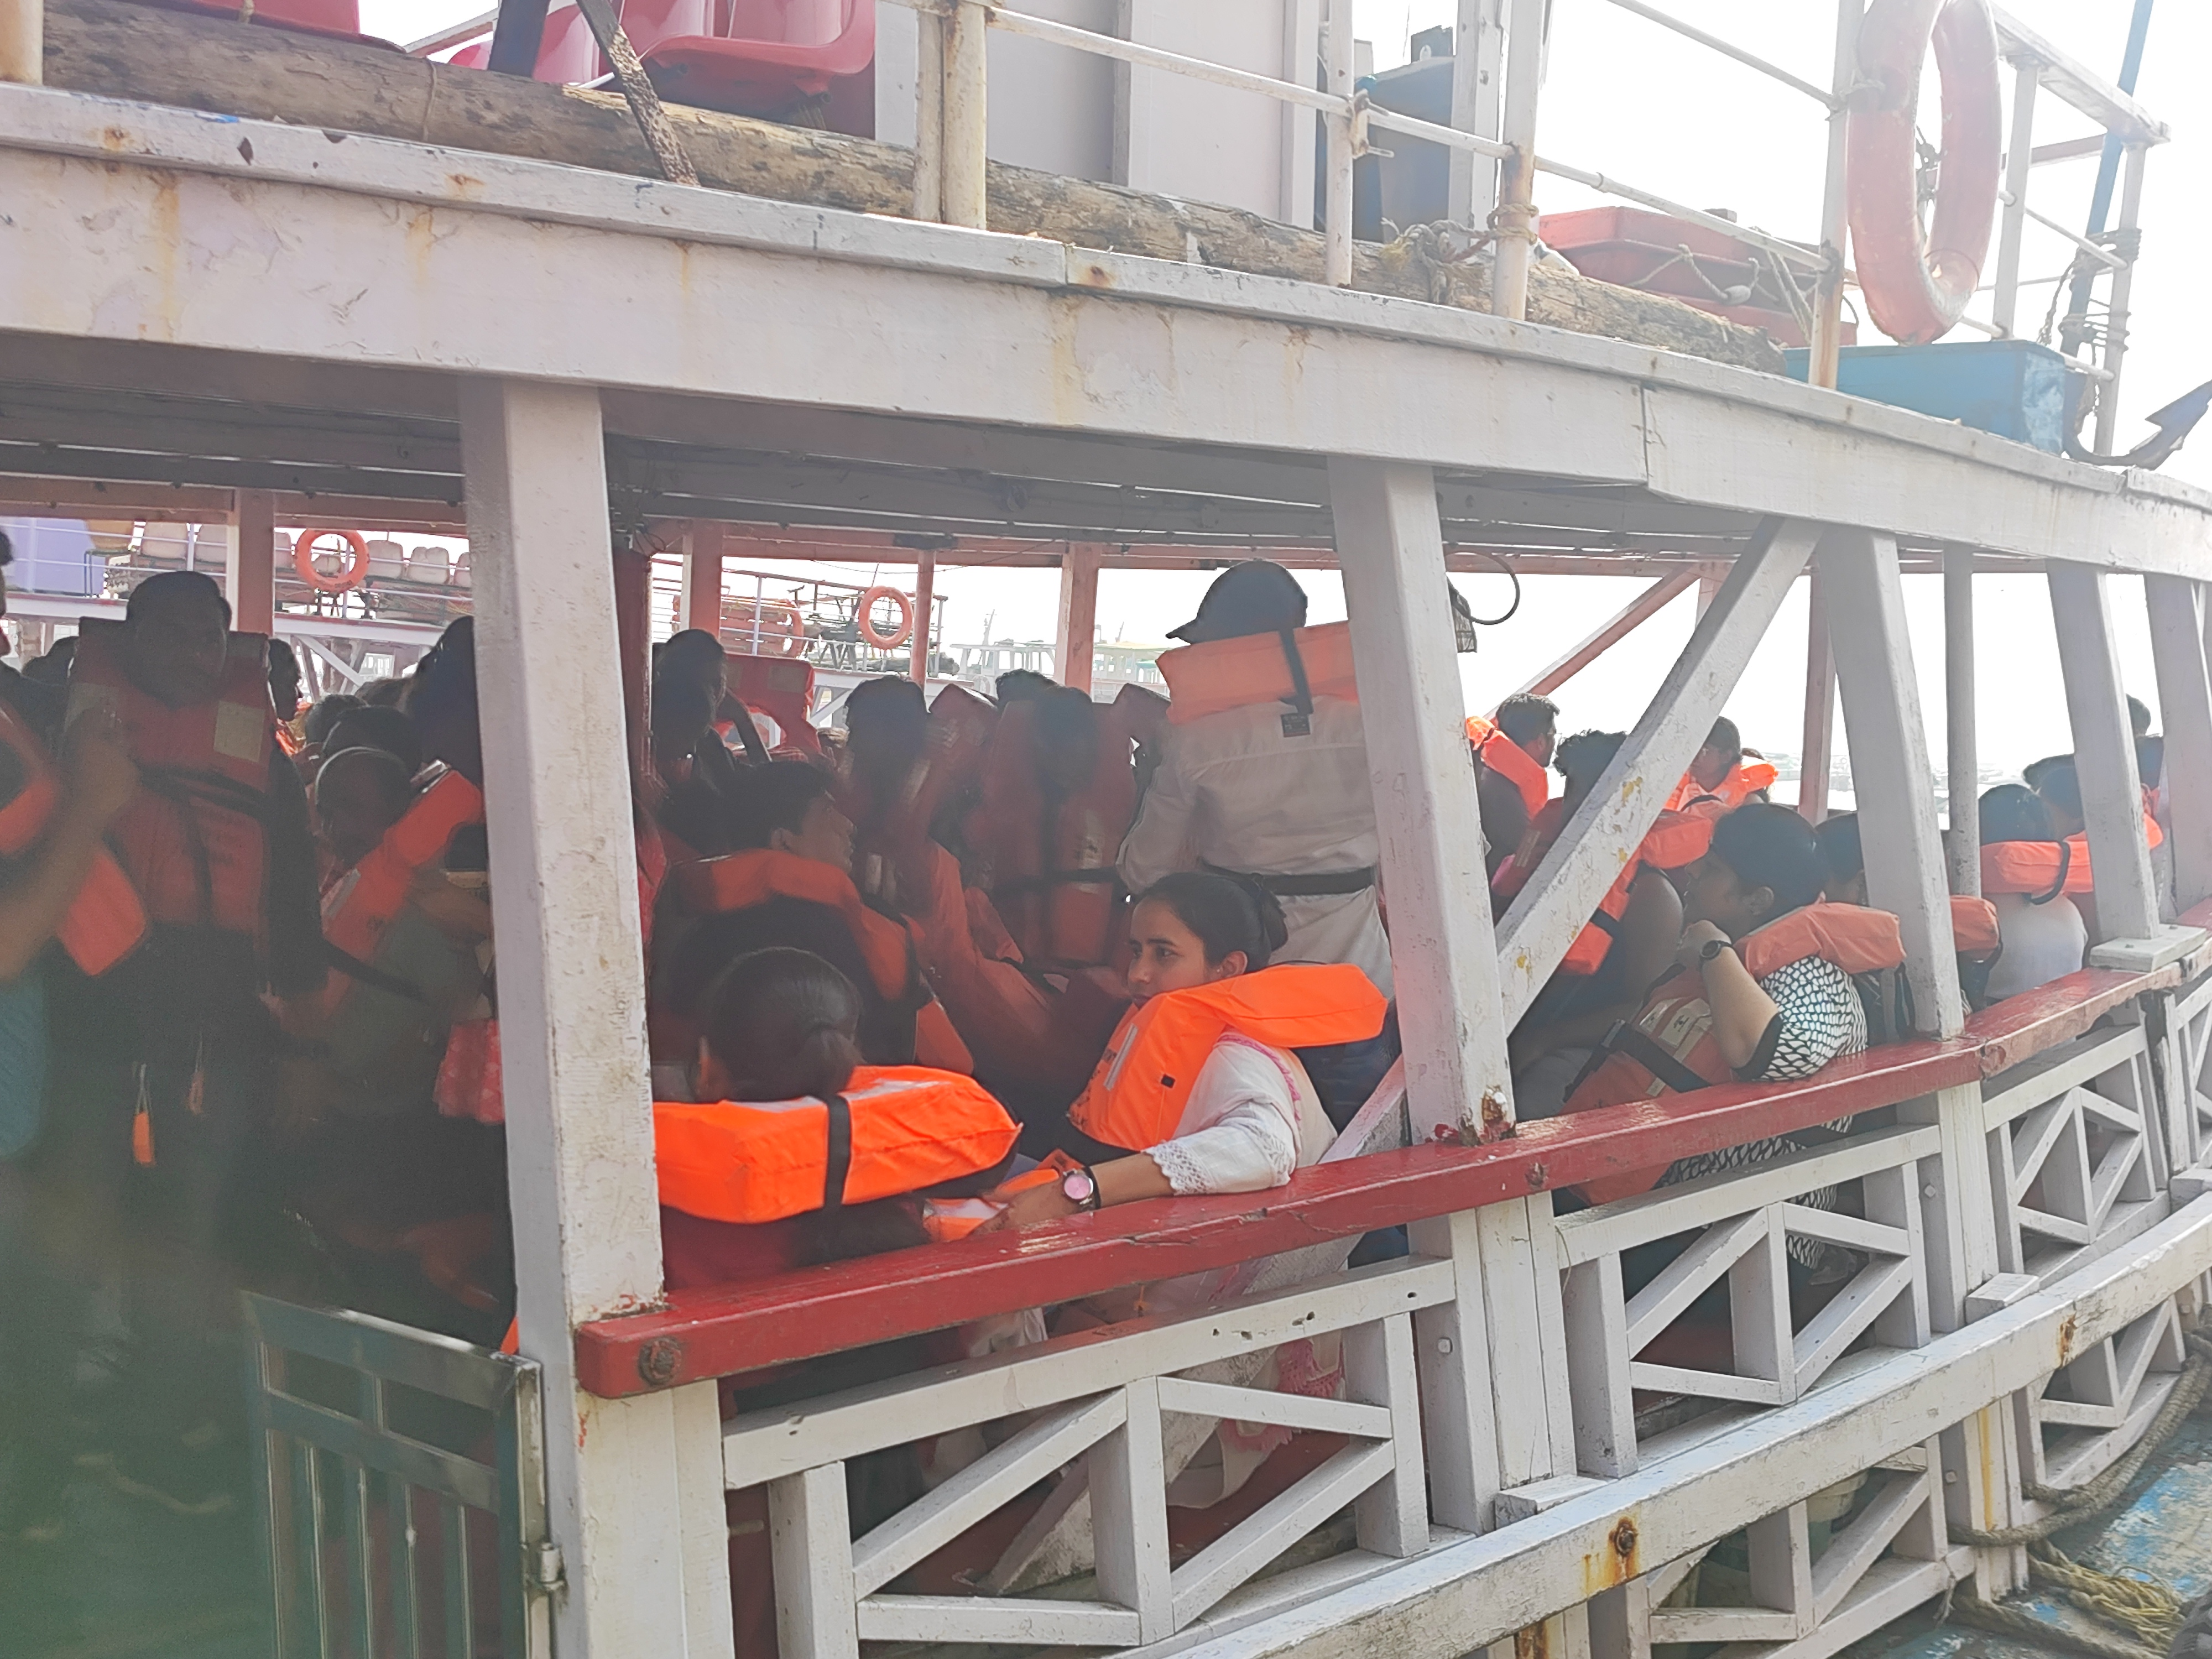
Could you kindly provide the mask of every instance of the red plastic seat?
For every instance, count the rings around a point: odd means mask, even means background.
[[[738,113],[779,114],[798,98],[823,95],[835,78],[859,74],[872,63],[875,45],[875,0],[628,0],[623,21],[656,84],[672,100]]]
[[[361,34],[358,0],[255,0],[250,15],[252,22],[285,29],[323,34],[357,37]],[[236,0],[155,0],[166,8],[238,18],[242,9]]]
[[[550,9],[546,16],[533,79],[560,84],[580,84],[597,81],[609,71],[589,27],[578,7],[571,3]],[[488,64],[491,44],[489,37],[453,52],[451,62],[465,67],[483,68]]]

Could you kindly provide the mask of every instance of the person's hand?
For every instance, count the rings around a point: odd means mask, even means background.
[[[1698,921],[1686,927],[1680,938],[1675,953],[1675,961],[1680,967],[1700,968],[1704,965],[1700,960],[1705,946],[1711,942],[1730,943],[1729,935],[1710,921]]]
[[[138,770],[131,756],[121,723],[112,710],[94,707],[80,714],[69,727],[63,760],[65,809],[73,815],[76,826],[98,832],[130,801],[138,785]]]
[[[1080,1212],[1077,1206],[1065,1195],[1057,1182],[1026,1188],[1008,1200],[1001,1226],[1016,1230],[1045,1224]]]

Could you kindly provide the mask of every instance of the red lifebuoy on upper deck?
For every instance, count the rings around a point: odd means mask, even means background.
[[[1996,30],[1987,0],[1874,0],[1863,23],[1858,50],[1859,86],[1853,94],[1847,127],[1848,209],[1854,265],[1873,322],[1902,344],[1931,343],[1956,325],[1978,280],[1996,216],[2002,149],[2000,82]],[[1915,124],[1923,60],[1932,42],[1940,76],[1942,109],[1940,173],[1930,222],[1923,231],[1919,215]]]
[[[364,537],[349,528],[301,532],[292,554],[295,574],[319,592],[334,595],[346,592],[359,586],[368,573],[368,549]],[[337,537],[345,544],[338,572],[325,575],[315,564],[315,544],[326,537]]]

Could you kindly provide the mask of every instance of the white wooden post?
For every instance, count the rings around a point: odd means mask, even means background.
[[[941,217],[945,223],[975,228],[987,228],[988,60],[988,11],[977,0],[957,0],[941,27],[944,39],[940,171]]]
[[[696,1605],[719,1607],[719,1627],[700,1630],[687,1613],[686,1539],[705,1529],[687,1512],[678,1469],[677,1401],[666,1393],[611,1401],[586,1395],[574,1382],[574,1327],[651,1305],[662,1286],[645,1040],[641,950],[599,400],[592,389],[509,381],[465,380],[459,393],[495,908],[500,919],[501,1033],[521,1352],[544,1367],[550,1519],[568,1586],[556,1606],[556,1641],[564,1656],[726,1655],[731,1644],[727,1597],[699,1589]],[[695,1511],[710,1482],[691,1483]]]
[[[1506,74],[1502,106],[1503,140],[1513,151],[1498,167],[1498,205],[1493,215],[1496,235],[1491,308],[1495,314],[1517,319],[1525,319],[1535,216],[1533,200],[1537,116],[1547,0],[1508,0],[1508,29],[1505,45]]]
[[[1830,644],[1826,599],[1817,565],[1808,574],[1808,653],[1800,767],[1798,811],[1808,823],[1816,823],[1826,816],[1832,766],[1833,721],[1836,691],[1834,660]]]
[[[43,21],[44,0],[0,0],[0,81],[36,85],[43,83]]]
[[[1279,105],[1282,137],[1280,221],[1301,228],[1320,228],[1315,222],[1316,166],[1316,143],[1321,112],[1310,107],[1286,102]],[[1316,85],[1321,64],[1322,0],[1285,0],[1281,8],[1283,51],[1280,77],[1302,88]]]
[[[2164,734],[2164,774],[2178,904],[2184,911],[2212,896],[2212,697],[2197,612],[2199,584],[2184,578],[2146,574],[2145,592]]]
[[[1500,975],[1507,1028],[1520,1018],[1614,881],[1689,765],[1811,552],[1819,527],[1796,521],[1770,521],[1743,553],[1637,726],[1499,925]]]
[[[1092,688],[1097,593],[1103,549],[1093,544],[1071,544],[1064,548],[1061,562],[1055,648],[1056,675],[1062,684],[1089,693]]]
[[[1979,779],[1976,699],[1973,578],[1975,556],[1972,549],[1951,547],[1944,553],[1944,589],[1946,629],[1947,762],[1948,781],[1948,838],[1947,854],[1950,892],[1960,895],[1980,895],[1978,803]]]
[[[227,593],[233,612],[233,627],[240,631],[270,635],[274,628],[274,571],[275,511],[273,493],[259,490],[234,491],[226,581]]]
[[[926,689],[932,665],[935,564],[934,553],[925,548],[917,556],[909,674],[915,684]]]
[[[2157,897],[2148,858],[2134,743],[2111,628],[2105,574],[2090,567],[2051,560],[2046,568],[2095,883],[2096,908],[2101,940],[2148,940],[2160,931]]]
[[[1954,1036],[1963,1025],[1964,1006],[1957,977],[1943,858],[1936,823],[1929,763],[1893,538],[1854,529],[1833,529],[1823,537],[1819,554],[1844,708],[1871,904],[1899,915],[1908,955],[1907,968],[1917,1019],[1936,1036]]]
[[[693,520],[684,536],[681,600],[684,629],[702,630],[720,639],[721,627],[724,554],[724,526],[718,520]]]
[[[1498,137],[1502,103],[1504,37],[1503,0],[1458,0],[1452,79],[1450,124],[1455,129],[1495,140]],[[1468,150],[1455,149],[1449,153],[1445,216],[1476,228],[1486,227],[1497,199],[1497,161]]]
[[[1331,112],[1323,117],[1327,164],[1324,185],[1325,282],[1330,286],[1350,286],[1353,265],[1354,159],[1352,117]],[[1349,100],[1354,90],[1354,29],[1352,0],[1325,0],[1324,41],[1328,90],[1333,97]]]
[[[1466,757],[1463,704],[1448,608],[1440,524],[1432,476],[1426,467],[1332,458],[1329,484],[1381,837],[1382,886],[1391,908],[1393,969],[1404,1047],[1413,1133],[1419,1140],[1443,1132],[1472,1142],[1507,1133],[1513,1121],[1496,946],[1491,926],[1474,777]]]
[[[2117,433],[2120,374],[2126,348],[2135,257],[2124,247],[2124,264],[2112,275],[2101,365],[2110,377],[2101,386],[2097,414],[2096,449],[2100,454],[2112,453]],[[2131,242],[2139,225],[2140,208],[2148,146],[2137,143],[2127,148],[2118,230],[2124,242]]]
[[[1828,120],[1821,228],[1823,253],[1828,262],[1820,283],[1808,377],[1813,385],[1832,387],[1837,384],[1841,341],[1843,292],[1848,222],[1846,164],[1847,101],[1857,79],[1857,44],[1865,0],[1838,0],[1832,88],[1834,100]]]
[[[947,63],[945,20],[938,11],[920,9],[914,14],[916,31],[916,85],[912,217],[935,222],[944,218],[945,111]]]
[[[2009,145],[2007,156],[2005,192],[2008,198],[2002,216],[1999,251],[1992,304],[1992,322],[2001,335],[2014,334],[2021,246],[2032,166],[2033,115],[2042,65],[2036,59],[2024,57],[2014,60],[2014,82]]]

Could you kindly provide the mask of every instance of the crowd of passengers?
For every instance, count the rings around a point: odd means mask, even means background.
[[[1320,1158],[1378,1091],[1399,1050],[1376,813],[1346,624],[1307,627],[1305,593],[1281,567],[1253,560],[1222,574],[1160,664],[1171,698],[1127,687],[1111,705],[1028,672],[1001,678],[994,697],[879,678],[851,693],[841,734],[740,701],[721,644],[693,630],[655,650],[634,820],[666,1275],[672,1289],[739,1280],[1158,1198],[1272,1189]],[[490,1345],[508,1334],[513,1303],[495,941],[471,623],[457,622],[408,673],[302,707],[299,669],[282,643],[235,632],[216,583],[187,571],[148,578],[126,609],[0,681],[0,1530],[18,1541],[54,1536],[62,1485],[88,1472],[178,1514],[211,1514],[241,1499],[244,1426],[235,1345],[239,1287],[367,1310]],[[1855,817],[1810,824],[1766,798],[1776,773],[1721,720],[1617,884],[1510,1038],[1517,1115],[1531,1120],[1733,1080],[1790,1080],[1910,1029],[1896,918],[1869,908]],[[2096,922],[2077,779],[2063,756],[1982,799],[1984,892],[1954,905],[1964,982],[1978,1005],[2079,969]],[[1495,910],[1513,903],[1624,740],[1619,731],[1559,735],[1552,702],[1518,695],[1468,727]],[[1224,1272],[1009,1317],[872,1353],[875,1374],[1233,1294]],[[1288,1432],[1227,1424],[1173,1490],[1184,1540],[1218,1528]],[[975,1450],[936,1442],[877,1465],[854,1522],[887,1514]],[[1791,1149],[1805,1136],[1665,1164],[1559,1199],[1592,1203]],[[736,1510],[744,1652],[766,1652],[764,1537]],[[1325,1395],[1343,1378],[1333,1343],[1279,1348],[1261,1385]],[[852,1365],[744,1378],[725,1389],[731,1411],[855,1379]],[[2157,738],[2140,738],[2152,836],[2164,811]],[[1376,1234],[1355,1260],[1404,1249]]]

